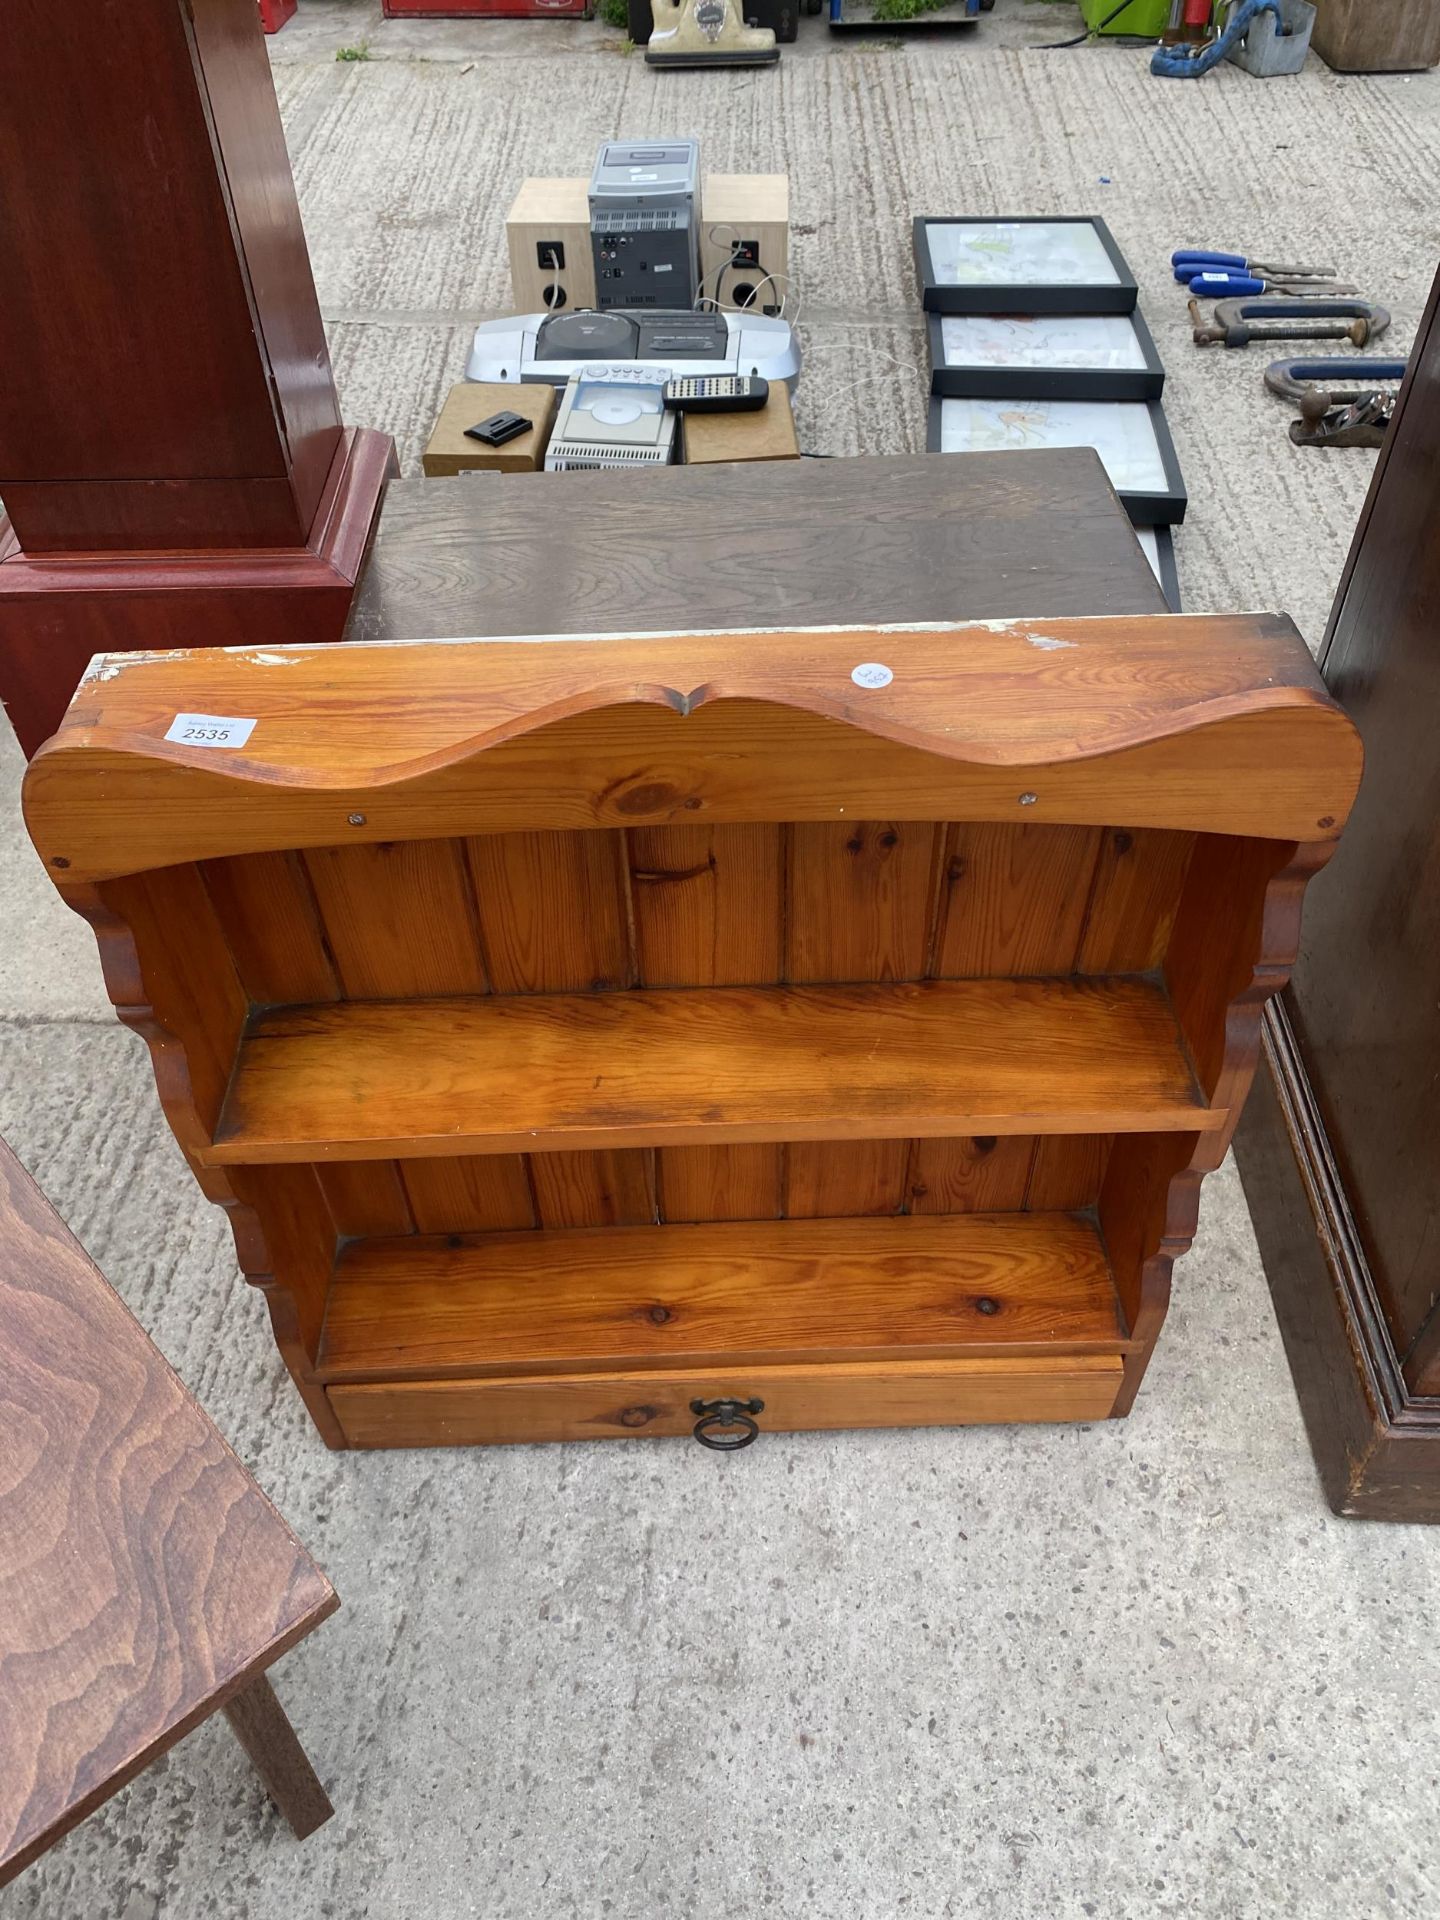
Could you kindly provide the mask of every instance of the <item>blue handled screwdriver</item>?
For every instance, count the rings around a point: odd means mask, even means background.
[[[1329,266],[1315,267],[1282,265],[1249,258],[1241,254],[1188,248],[1181,248],[1172,253],[1171,262],[1177,281],[1188,281],[1196,271],[1218,268],[1236,270],[1242,275],[1278,278],[1332,278],[1337,269]]]
[[[1217,299],[1277,292],[1295,295],[1316,294],[1334,294],[1353,291],[1353,287],[1329,280],[1313,279],[1280,280],[1217,270],[1200,270],[1190,277],[1188,283],[1191,294],[1198,297]]]

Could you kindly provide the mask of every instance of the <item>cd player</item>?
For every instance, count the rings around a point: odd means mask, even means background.
[[[662,385],[673,377],[710,375],[757,376],[793,387],[801,368],[799,348],[788,321],[751,310],[715,312],[613,309],[603,312],[583,310],[567,313],[520,315],[483,323],[476,330],[466,370],[468,381],[548,383],[562,389],[577,372],[605,382]]]

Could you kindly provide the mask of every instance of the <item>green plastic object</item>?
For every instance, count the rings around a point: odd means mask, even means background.
[[[1081,13],[1087,27],[1108,34],[1126,34],[1159,39],[1167,25],[1170,11],[1169,0],[1131,0],[1108,26],[1100,28],[1099,24],[1116,4],[1118,0],[1079,0]]]

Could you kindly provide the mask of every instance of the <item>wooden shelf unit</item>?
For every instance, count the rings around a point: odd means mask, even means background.
[[[101,661],[27,777],[27,819],[57,886],[96,925],[116,1006],[149,1040],[168,1117],[206,1192],[231,1209],[242,1266],[267,1292],[278,1345],[331,1445],[447,1444],[689,1431],[692,1400],[762,1399],[764,1428],[1104,1417],[1129,1410],[1163,1318],[1171,1263],[1193,1233],[1198,1179],[1222,1159],[1253,1069],[1260,1010],[1293,959],[1303,884],[1332,848],[1359,782],[1359,746],[1284,620],[1176,616],[532,642],[407,643]],[[186,747],[163,737],[179,711],[255,719],[240,750]],[[880,688],[851,677],[867,661],[891,670]]]

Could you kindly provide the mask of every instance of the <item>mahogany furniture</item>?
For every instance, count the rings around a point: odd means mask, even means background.
[[[27,753],[52,732],[87,661],[96,652],[259,640],[339,638],[393,449],[387,436],[343,428],[255,0],[87,0],[82,6],[19,0],[0,11],[0,178],[0,254],[6,265],[0,313],[0,492],[10,519],[0,525],[0,693]]]
[[[231,1208],[243,1267],[266,1290],[278,1343],[320,1430],[333,1445],[407,1445],[688,1432],[730,1443],[766,1429],[1104,1417],[1129,1410],[1164,1315],[1170,1265],[1193,1233],[1199,1178],[1223,1157],[1253,1068],[1260,1009],[1290,965],[1304,882],[1334,846],[1359,778],[1359,744],[1286,620],[1163,616],[362,646],[112,659],[88,678],[26,779],[30,832],[61,893],[96,926],[113,1000],[149,1042],[167,1115],[206,1193]]]
[[[326,1580],[5,1145],[0,1141],[0,1754],[0,1884],[8,1881],[167,1748],[221,1708],[299,1838],[321,1825],[333,1811],[264,1673],[273,1662],[337,1608],[338,1599]]]
[[[1440,753],[1433,724],[1440,691],[1434,616],[1440,600],[1440,282],[1437,278],[1339,587],[1321,657],[1323,678],[1354,719],[1366,746],[1367,778],[1339,859],[1314,890],[1293,984],[1266,1016],[1264,1068],[1237,1143],[1237,1156],[1290,1362],[1326,1493],[1338,1513],[1381,1519],[1440,1521],[1440,1262],[1435,1235],[1440,1176],[1434,1088],[1440,1069],[1440,1014],[1435,983],[1440,937],[1440,877],[1435,838],[1440,808]]]

